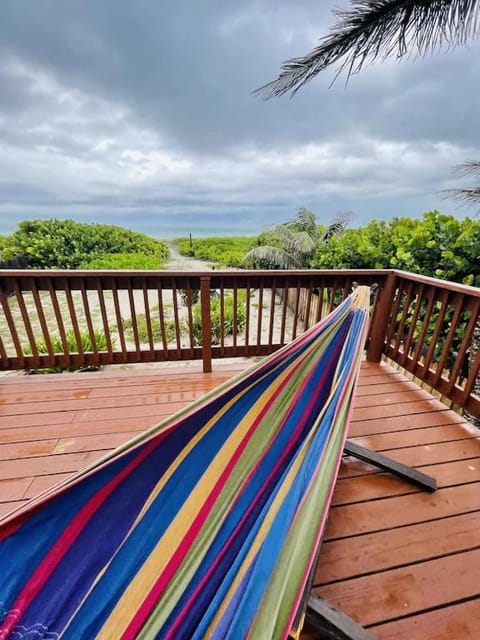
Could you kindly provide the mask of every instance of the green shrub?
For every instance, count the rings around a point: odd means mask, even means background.
[[[136,317],[136,326],[140,342],[148,343],[149,339],[148,326],[145,314],[138,314]],[[164,323],[166,339],[168,343],[176,341],[176,331],[175,322],[172,320],[165,320]],[[162,339],[161,326],[160,320],[156,318],[151,318],[150,322],[151,326],[152,335],[154,342],[161,342]],[[122,321],[122,325],[128,337],[133,339],[134,335],[133,327],[133,323],[131,319],[126,319]]]
[[[79,269],[88,269],[103,270],[114,269],[137,270],[154,270],[159,269],[164,261],[157,256],[148,255],[143,253],[119,253],[117,254],[99,254],[89,260],[83,262],[79,265]]]
[[[218,296],[211,300],[211,328],[212,344],[219,344],[221,340],[221,330],[222,326],[221,319],[221,300]],[[223,329],[224,335],[233,335],[234,325],[234,302],[233,295],[227,293],[224,297],[224,306]],[[246,320],[246,292],[240,291],[237,296],[236,323],[238,334],[244,329]],[[193,332],[195,344],[202,345],[202,339],[201,304],[193,305],[192,312]]]
[[[87,367],[55,367],[40,369],[30,370],[29,373],[58,373],[67,371],[70,372],[81,370],[95,370],[100,367],[95,366]],[[107,351],[107,341],[105,333],[100,330],[94,330],[93,333],[97,351]],[[76,336],[73,330],[66,331],[66,339],[70,353],[79,353]],[[93,352],[92,342],[88,331],[82,331],[80,334],[80,339],[83,352]],[[63,354],[64,350],[63,343],[60,335],[51,335],[50,338],[54,354]],[[35,344],[39,354],[48,354],[48,348],[45,339],[38,339]],[[31,344],[23,345],[23,351],[25,355],[31,355],[32,351]],[[111,339],[112,347],[115,343],[115,339]]]
[[[2,243],[2,258],[6,260],[18,257],[25,258],[29,268],[52,269],[76,269],[83,263],[89,262],[98,256],[106,254],[126,254],[139,253],[154,257],[158,260],[156,267],[169,256],[169,252],[166,244],[143,234],[113,225],[79,223],[72,220],[53,219],[25,221],[19,223],[17,230]]]
[[[249,237],[238,236],[240,237],[211,237],[192,240],[190,245],[190,238],[181,238],[174,241],[181,255],[192,257],[212,263],[216,266],[231,267],[238,268],[243,266],[242,261],[243,257],[250,249],[254,247],[257,239],[257,236]]]

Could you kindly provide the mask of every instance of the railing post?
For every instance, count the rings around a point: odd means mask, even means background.
[[[210,276],[201,276],[200,281],[200,295],[201,311],[202,333],[202,350],[203,372],[207,373],[212,371],[211,319],[210,298]]]
[[[387,275],[383,286],[380,291],[377,301],[370,331],[370,338],[367,350],[367,361],[374,362],[380,362],[383,350],[388,322],[395,292],[397,281],[397,276],[394,272]]]

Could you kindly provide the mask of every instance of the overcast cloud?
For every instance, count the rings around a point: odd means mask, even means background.
[[[54,216],[115,223],[166,236],[189,232],[256,232],[269,222],[287,218],[304,205],[327,221],[336,210],[353,209],[358,225],[371,219],[405,215],[416,216],[433,207],[463,215],[470,213],[441,200],[437,192],[459,183],[450,170],[456,163],[480,157],[479,44],[416,61],[390,61],[367,68],[346,87],[342,78],[329,88],[335,70],[323,74],[291,99],[286,98],[262,102],[252,97],[249,92],[275,77],[283,60],[308,51],[332,23],[330,10],[340,2],[260,0],[178,0],[174,3],[156,0],[4,0],[0,5],[0,232],[12,232],[17,221],[28,218]]]

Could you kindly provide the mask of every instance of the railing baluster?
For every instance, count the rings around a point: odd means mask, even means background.
[[[14,320],[7,296],[4,291],[3,287],[0,287],[0,301],[6,321],[17,356],[17,361],[19,365],[19,368],[23,368],[25,363],[25,357],[18,333],[17,326]]]
[[[303,328],[304,332],[311,326],[310,317],[312,300],[313,288],[313,284],[311,279],[308,284],[308,288],[306,291],[306,295],[307,295],[305,308],[304,321],[304,326]]]
[[[121,350],[121,362],[124,363],[128,362],[128,354],[122,316],[116,279],[114,278],[112,282],[112,295],[118,333],[120,342]]]
[[[236,347],[237,345],[238,321],[238,290],[236,285],[233,290],[233,346]]]
[[[282,311],[281,319],[280,336],[280,344],[283,345],[285,344],[286,327],[289,298],[290,292],[287,279],[285,279],[283,290]]]
[[[73,330],[77,346],[77,351],[83,361],[84,352],[82,340],[76,311],[73,299],[70,283],[68,279],[65,279],[65,293],[69,312]]]
[[[168,342],[166,332],[164,310],[163,294],[162,283],[161,279],[158,284],[157,292],[158,298],[159,315],[160,331],[162,343],[164,351],[165,359],[167,359],[168,353]]]
[[[40,365],[40,361],[38,348],[29,315],[24,298],[23,293],[20,288],[17,280],[14,280],[13,287],[19,309],[21,314],[32,355],[31,363],[34,368],[38,368]]]
[[[263,277],[259,279],[258,300],[258,306],[257,329],[257,339],[256,343],[258,348],[261,345],[262,331],[263,302],[263,294],[264,290]],[[259,351],[257,349],[257,354]]]
[[[111,340],[110,328],[108,320],[108,316],[105,301],[104,289],[102,283],[101,279],[99,278],[96,283],[96,287],[104,332],[109,362],[113,363],[114,361],[112,339]]]
[[[36,312],[40,323],[40,327],[42,331],[47,352],[47,356],[44,361],[45,367],[53,367],[55,363],[55,352],[52,343],[48,326],[46,320],[40,296],[34,279],[29,280]]]
[[[294,312],[292,331],[292,340],[295,340],[297,336],[298,316],[299,312],[300,294],[300,284],[297,278]]]
[[[441,334],[444,321],[448,305],[449,291],[441,291],[438,302],[439,302],[440,306],[432,335],[430,339],[430,345],[425,356],[422,371],[424,376],[429,370],[435,353],[439,338]]]
[[[202,341],[203,371],[208,374],[212,369],[212,356],[211,333],[211,316],[210,293],[210,276],[201,276],[200,281],[201,317],[202,315]]]
[[[86,318],[87,328],[90,340],[91,350],[93,352],[94,360],[94,364],[99,364],[98,348],[94,329],[92,321],[92,318],[88,296],[84,281],[81,281],[80,286],[81,295],[85,317]]]
[[[57,290],[54,288],[52,279],[50,276],[47,280],[47,289],[49,293],[51,302],[53,309],[62,345],[63,353],[61,358],[62,362],[65,366],[68,366],[70,358],[70,349],[62,313],[60,307],[57,294]]]
[[[250,278],[247,278],[246,295],[246,305],[245,328],[245,340],[244,344],[247,349],[249,345],[250,317],[250,311],[251,297]]]
[[[220,308],[220,325],[219,329],[220,335],[220,340],[221,356],[223,357],[225,353],[225,292],[224,279],[222,278],[220,282],[220,302],[219,300]]]
[[[462,311],[463,303],[463,296],[457,294],[452,297],[453,310],[454,309],[452,318],[450,322],[450,325],[440,357],[438,361],[436,370],[433,378],[434,382],[434,386],[437,386],[443,376],[442,375],[445,368],[454,337]]]
[[[409,326],[403,348],[403,353],[399,358],[399,362],[403,367],[407,364],[409,357],[409,353],[411,349],[414,335],[417,325],[419,315],[423,300],[423,285],[416,288],[415,295],[416,297],[412,316],[409,319]]]
[[[190,355],[193,360],[194,354],[194,342],[193,325],[192,302],[192,291],[190,281],[187,285],[187,304],[188,326],[190,346]]]
[[[136,356],[139,361],[141,351],[139,331],[138,328],[136,308],[134,295],[133,293],[131,280],[130,277],[127,281],[127,289],[130,312],[131,319],[132,325],[132,329],[134,340]]]
[[[172,287],[172,298],[174,314],[174,319],[175,333],[177,352],[177,359],[181,360],[181,331],[179,319],[178,303],[177,294],[177,286],[174,280]]]
[[[464,309],[464,313],[469,310],[470,316],[460,347],[454,359],[453,365],[451,369],[446,390],[446,395],[450,395],[459,377],[467,355],[467,347],[471,344],[477,323],[480,306],[480,301],[477,301],[470,310]]]
[[[273,335],[275,315],[276,286],[274,282],[272,284],[270,302],[270,316],[269,320],[268,341],[268,345],[271,347],[273,343]]]
[[[154,358],[154,340],[150,305],[148,291],[145,279],[142,283],[143,298],[145,313],[145,318],[149,348],[149,352],[142,352],[148,354],[148,359],[153,362]]]

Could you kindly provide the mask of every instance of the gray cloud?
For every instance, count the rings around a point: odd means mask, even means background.
[[[330,3],[256,0],[207,0],[160,3],[150,0],[113,1],[10,0],[0,5],[0,224],[9,229],[15,220],[38,215],[71,215],[114,220],[115,216],[156,216],[160,221],[176,213],[186,218],[242,216],[246,226],[278,219],[302,205],[321,212],[348,207],[357,211],[360,223],[373,216],[411,215],[439,204],[437,191],[454,183],[449,168],[467,158],[480,157],[480,134],[475,124],[480,102],[476,87],[480,64],[478,44],[417,61],[388,62],[368,68],[345,87],[341,78],[329,89],[334,71],[316,79],[294,98],[263,102],[253,99],[249,92],[275,76],[283,59],[304,53],[331,24]]]

